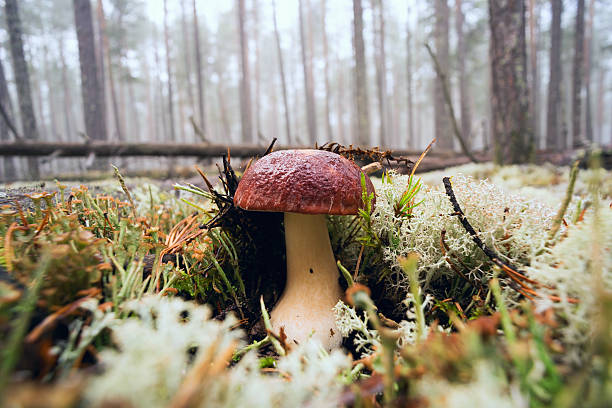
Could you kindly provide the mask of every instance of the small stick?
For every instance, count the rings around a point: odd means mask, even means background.
[[[577,159],[573,165],[570,172],[569,179],[569,183],[566,191],[566,195],[562,204],[560,208],[553,221],[553,224],[549,234],[548,240],[550,244],[551,243],[558,231],[560,227],[562,221],[572,197],[576,180],[577,178],[579,161]]]

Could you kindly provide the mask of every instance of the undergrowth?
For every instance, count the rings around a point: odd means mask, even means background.
[[[531,177],[518,167],[497,168],[486,164],[452,171],[451,189],[464,215],[456,212],[438,174],[418,176],[389,173],[375,180],[376,197],[363,194],[364,207],[357,216],[329,216],[330,239],[343,273],[338,275],[347,292],[334,309],[345,347],[328,353],[313,341],[291,347],[270,327],[268,313],[282,290],[283,238],[280,216],[246,213],[231,206],[231,191],[237,180],[230,166],[216,191],[192,185],[176,185],[176,196],[147,183],[134,189],[118,174],[118,184],[105,194],[94,194],[83,186],[69,190],[59,182],[55,193],[32,194],[28,201],[2,208],[0,228],[0,394],[7,406],[34,406],[36,401],[46,401],[48,406],[318,406],[603,406],[612,399],[612,233],[610,173],[596,168],[580,172],[566,212],[559,215],[569,173],[552,167],[531,167]],[[475,237],[467,233],[464,221],[474,228]],[[558,232],[553,228],[556,216],[562,218]]]

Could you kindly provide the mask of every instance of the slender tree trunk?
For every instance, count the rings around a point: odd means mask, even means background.
[[[290,111],[288,101],[287,88],[283,58],[282,47],[281,49],[279,30],[278,31],[276,12],[276,5],[275,0],[273,0],[273,17],[274,29],[277,51],[283,96],[284,109],[286,130],[287,142],[290,146],[293,142],[291,135],[291,130]]]
[[[493,124],[495,147],[495,156],[497,164],[518,163],[524,163],[531,159],[534,146],[529,127],[529,98],[527,86],[525,27],[525,6],[523,1],[489,0],[490,29],[491,33],[490,52],[491,58],[492,98]]]
[[[163,90],[162,91],[163,85],[161,78],[161,65],[157,37],[155,30],[153,43],[154,45],[154,52],[156,80],[157,84],[156,88],[158,92],[156,105],[157,109],[156,117],[161,119],[161,131],[157,135],[157,141],[168,141],[168,130],[166,114],[166,110],[164,105]]]
[[[344,123],[345,119],[345,92],[344,94],[345,86],[344,79],[343,66],[339,58],[336,56],[337,61],[336,62],[337,70],[336,74],[337,78],[337,117],[338,125],[337,138],[339,142],[346,144],[346,136]]]
[[[202,62],[200,45],[199,30],[198,18],[196,4],[196,0],[193,0],[193,17],[194,39],[195,58],[198,100],[199,125],[203,135],[207,135],[207,127],[205,111],[205,88],[202,73]],[[229,137],[228,133],[225,137]]]
[[[13,111],[3,66],[1,59],[0,62],[0,104],[14,125],[14,119]],[[9,181],[16,179],[16,171],[14,159],[13,157],[2,157],[4,176],[4,180]],[[0,118],[0,141],[7,142],[13,140],[10,129],[4,118]]]
[[[322,42],[323,48],[324,70],[325,94],[325,108],[326,130],[327,141],[333,141],[333,133],[331,123],[331,110],[330,105],[331,93],[329,77],[329,67],[328,42],[326,26],[327,8],[327,0],[321,0],[322,30]]]
[[[413,102],[412,65],[412,36],[410,24],[410,8],[408,8],[408,18],[406,22],[406,86],[408,118],[407,116],[408,124],[407,123],[408,136],[405,146],[408,147],[415,147],[416,143],[414,131]]]
[[[447,76],[449,87],[451,83],[449,75],[449,19],[450,11],[446,0],[435,0],[435,17],[434,36],[436,53],[440,66],[447,70],[443,73]],[[453,139],[448,110],[445,103],[444,97],[443,86],[439,79],[435,76],[434,80],[434,120],[435,136],[437,140],[437,146],[442,149],[449,150],[453,150]]]
[[[565,147],[565,143],[562,139],[563,132],[561,130],[561,98],[562,68],[561,61],[562,39],[561,19],[563,10],[563,0],[550,0],[552,17],[551,24],[551,28],[550,69],[548,92],[547,127],[546,144],[547,149],[558,150]]]
[[[59,42],[59,52],[61,67],[61,75],[63,94],[64,120],[64,130],[65,132],[64,137],[65,141],[71,141],[73,134],[73,129],[72,125],[73,121],[72,104],[70,85],[68,79],[67,65],[65,60],[64,51],[64,47],[63,36]]]
[[[255,91],[255,131],[258,136],[262,133],[261,116],[261,86],[260,63],[260,43],[259,8],[258,0],[252,0],[253,29],[254,55],[255,53],[254,69]]]
[[[387,109],[386,104],[387,100],[386,87],[386,67],[384,47],[384,20],[381,0],[372,0],[372,13],[374,26],[373,45],[376,69],[376,77],[377,93],[379,113],[379,144],[384,147],[388,145],[387,135],[388,131],[387,126]]]
[[[314,97],[313,70],[312,69],[312,49],[309,49],[306,39],[305,18],[303,0],[299,0],[299,21],[302,59],[306,107],[307,119],[307,125],[309,140],[309,144],[314,144],[317,140],[317,130],[316,111]],[[310,8],[307,12],[310,13]]]
[[[90,1],[88,0],[74,0],[74,8],[75,22],[77,33],[81,74],[81,82],[85,128],[88,136],[94,140],[106,140],[106,126],[102,92],[99,80],[99,75],[98,71],[99,65],[96,60],[95,44],[94,39],[93,24]]]
[[[106,36],[106,27],[99,18],[101,11],[103,14],[102,4],[102,0],[97,0],[96,14],[98,18],[94,18],[92,22],[95,28],[96,52],[97,50],[96,60],[99,66],[98,69],[99,81],[105,115],[104,119],[105,123],[110,124],[110,113],[107,97],[105,62],[106,62],[105,55],[104,39]],[[109,130],[107,127],[107,138],[111,135]]]
[[[363,35],[363,10],[361,0],[353,0],[353,23],[354,27],[353,36],[353,43],[355,59],[355,83],[354,87],[356,116],[356,138],[353,140],[357,145],[366,146],[371,142],[370,135],[370,124],[367,85],[367,75],[365,57],[365,49]]]
[[[595,142],[600,145],[604,144],[603,143],[604,106],[605,102],[605,83],[606,72],[603,67],[600,67],[598,75],[598,83],[597,87],[598,97],[597,108],[596,137]]]
[[[100,27],[101,43],[103,50],[101,54],[105,58],[108,74],[109,86],[111,94],[111,103],[115,127],[116,136],[117,140],[122,141],[123,137],[119,108],[118,109],[117,95],[110,52],[106,24],[106,20],[104,12],[102,0],[98,0],[97,7],[97,15]]]
[[[165,44],[166,62],[167,76],[168,81],[167,85],[168,89],[168,107],[170,132],[170,136],[172,141],[176,141],[175,127],[174,122],[174,109],[173,94],[171,61],[170,52],[170,47],[169,32],[168,21],[167,0],[164,0],[164,34]]]
[[[257,135],[253,132],[252,123],[252,111],[251,96],[250,77],[248,41],[246,34],[245,24],[246,24],[245,0],[237,0],[238,19],[239,27],[239,33],[241,56],[240,60],[241,62],[242,75],[240,83],[241,128],[242,142],[246,142],[251,141],[257,144]]]
[[[530,107],[531,127],[536,145],[538,147],[540,139],[539,124],[539,90],[538,59],[538,48],[537,44],[538,38],[538,17],[536,9],[536,0],[529,0],[529,52],[530,74],[531,83],[530,90]]]
[[[186,2],[189,0],[181,0],[181,16],[183,44],[184,50],[183,49],[184,54],[185,84],[189,103],[190,111],[195,114],[195,106],[193,92],[192,88],[191,51],[190,43],[188,33],[188,27],[186,13]]]
[[[56,120],[57,118],[55,98],[55,92],[53,92],[53,84],[51,80],[51,76],[49,70],[48,49],[46,45],[43,46],[43,51],[44,69],[43,69],[45,81],[47,85],[48,90],[47,95],[47,103],[49,111],[50,122],[51,132],[51,136],[50,141],[58,142],[59,133]]]
[[[587,141],[593,142],[593,131],[591,103],[591,88],[592,54],[593,46],[592,42],[593,38],[594,1],[595,0],[590,0],[589,5],[589,15],[585,32],[584,50],[585,54],[584,69],[586,94],[585,97],[585,136]]]
[[[35,114],[37,117],[37,122],[39,134],[39,138],[43,140],[50,140],[48,133],[47,135],[47,130],[45,118],[43,111],[44,104],[43,103],[41,84],[42,80],[38,76],[39,74],[35,68],[30,73],[31,84],[33,89],[35,101],[34,106]],[[35,61],[32,53],[32,49],[30,47],[27,57],[28,61]]]
[[[455,6],[456,10],[455,17],[455,26],[457,38],[457,56],[460,106],[461,130],[461,134],[469,147],[474,139],[472,137],[470,99],[468,81],[465,64],[466,56],[466,47],[464,31],[464,14],[462,8],[462,0],[455,0]]]
[[[572,126],[573,146],[578,147],[584,143],[584,139],[581,126],[582,104],[583,73],[584,55],[584,16],[585,0],[578,0],[577,5],[577,9],[574,39],[574,54],[572,80]]]
[[[26,139],[35,140],[38,138],[38,131],[31,93],[28,67],[25,59],[22,35],[22,31],[17,0],[5,0],[5,15],[9,37],[10,48],[14,75],[17,88],[17,92],[20,116],[22,125],[22,134]],[[29,177],[35,179],[39,177],[38,161],[34,158],[28,158],[28,165]]]

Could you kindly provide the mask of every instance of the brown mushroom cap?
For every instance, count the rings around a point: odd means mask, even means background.
[[[330,214],[343,215],[356,214],[359,208],[363,207],[361,180],[362,171],[355,163],[335,153],[319,150],[307,149],[303,150],[292,150],[276,151],[261,158],[246,171],[240,182],[234,197],[234,204],[242,209],[254,211],[289,212],[308,214]],[[365,174],[367,193],[375,192],[370,178]]]

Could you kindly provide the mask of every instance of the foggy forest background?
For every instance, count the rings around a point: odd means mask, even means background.
[[[524,41],[524,73],[531,142],[538,149],[563,150],[592,143],[610,145],[612,138],[612,8],[609,0],[546,1],[538,0],[510,1],[518,6],[493,9],[491,5],[503,1],[465,0],[406,1],[369,0],[339,1],[325,0],[147,1],[139,0],[4,0],[0,20],[0,104],[4,112],[0,122],[0,137],[4,143],[15,140],[82,143],[93,141],[154,143],[158,142],[267,145],[276,136],[279,144],[309,146],[330,141],[393,149],[422,149],[436,136],[439,150],[458,150],[439,80],[424,44],[430,44],[446,76],[460,129],[471,150],[491,150],[496,130],[492,118],[496,97],[490,78],[494,55],[490,31],[500,26],[491,19],[518,19],[515,41]],[[4,180],[85,171],[92,159],[27,158],[3,157],[0,174]],[[121,158],[123,168],[156,168],[168,161]]]

